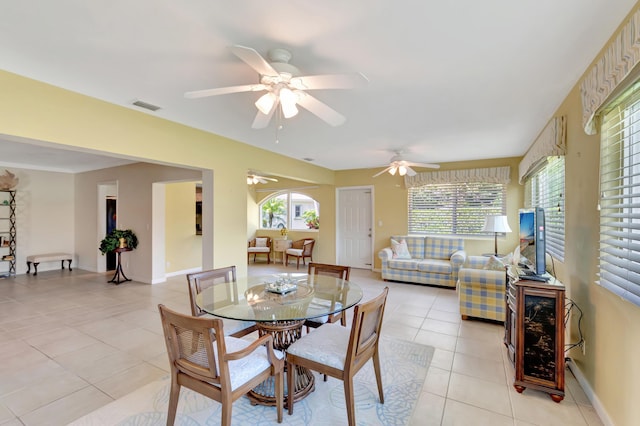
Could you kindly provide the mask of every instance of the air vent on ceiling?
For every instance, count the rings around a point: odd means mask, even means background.
[[[160,107],[143,101],[137,100],[132,103],[132,104],[139,107],[147,109],[152,111],[156,111],[162,108],[160,108]]]

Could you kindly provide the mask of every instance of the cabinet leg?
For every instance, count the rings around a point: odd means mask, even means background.
[[[561,402],[564,398],[563,396],[555,394],[550,394],[551,399],[555,402],[557,403]]]
[[[522,393],[526,388],[526,387],[518,385],[514,385],[514,387],[518,393]]]

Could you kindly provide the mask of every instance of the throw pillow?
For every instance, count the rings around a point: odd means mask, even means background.
[[[485,265],[483,269],[488,270],[493,270],[504,271],[506,266],[503,262],[502,260],[495,256],[491,256]]]
[[[399,242],[391,238],[391,243],[393,255],[393,259],[411,259],[411,255],[408,249],[407,245],[406,240],[403,239]]]
[[[267,247],[267,238],[256,238],[255,248],[256,247]]]

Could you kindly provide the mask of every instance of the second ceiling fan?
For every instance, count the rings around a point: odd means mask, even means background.
[[[391,158],[388,166],[384,169],[372,176],[375,178],[387,172],[393,176],[397,173],[401,176],[407,175],[410,176],[414,176],[418,173],[411,167],[420,167],[438,169],[441,165],[430,163],[411,162],[401,151],[395,151],[395,155]]]
[[[302,76],[300,70],[289,63],[292,54],[287,50],[280,48],[273,49],[268,52],[269,62],[265,59],[255,50],[249,47],[234,45],[229,48],[232,52],[257,72],[259,76],[259,83],[200,90],[185,93],[185,98],[197,98],[242,92],[261,91],[266,91],[255,103],[258,111],[251,128],[259,129],[267,127],[273,115],[279,108],[285,118],[294,117],[298,112],[297,106],[304,108],[332,126],[342,125],[346,120],[344,116],[316,98],[310,95],[305,91],[324,89],[349,89],[365,86],[369,82],[364,75],[359,73],[347,74],[331,74]]]

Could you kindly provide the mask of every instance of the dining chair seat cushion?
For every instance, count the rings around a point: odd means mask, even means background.
[[[228,361],[228,365],[231,388],[233,391],[263,371],[271,366],[267,356],[267,350],[263,345],[249,355],[240,359]],[[250,345],[252,342],[243,339],[230,336],[225,336],[226,354],[238,351]],[[219,369],[217,348],[214,344],[214,350],[217,369]],[[274,350],[275,355],[280,359],[284,358],[283,352],[278,350]]]
[[[268,253],[272,250],[271,249],[270,247],[248,247],[248,253]]]
[[[288,347],[287,352],[297,356],[342,370],[344,367],[351,329],[343,326],[339,323],[328,323],[321,326],[314,331],[305,335]]]
[[[305,321],[310,322],[311,322],[319,324],[323,324],[327,323],[329,317],[328,315],[324,315],[324,316],[314,318],[310,318]],[[313,301],[309,304],[311,305],[316,304],[326,306],[330,306],[332,301],[326,300],[323,301]],[[342,305],[340,302],[336,302],[335,305],[336,311],[338,312],[342,311]]]
[[[286,254],[292,255],[295,256],[302,256],[303,250],[304,249],[295,249],[291,248],[286,250]]]

